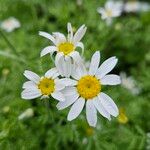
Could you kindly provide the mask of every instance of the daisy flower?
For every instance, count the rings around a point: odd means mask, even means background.
[[[132,76],[129,76],[129,78],[125,72],[121,72],[120,75],[122,83],[121,81],[122,88],[123,87],[127,89],[134,95],[138,95],[141,91],[141,90]]]
[[[148,11],[150,10],[150,6],[149,3],[136,1],[130,1],[126,3],[124,8],[125,12],[129,13],[132,12]]]
[[[111,120],[111,115],[116,117],[118,114],[118,109],[116,105],[110,97],[106,94],[102,92],[102,85],[116,85],[121,83],[120,78],[118,75],[111,74],[107,75],[115,66],[117,62],[118,61],[116,57],[112,57],[103,62],[101,66],[99,68],[100,58],[100,52],[96,51],[92,57],[88,73],[85,69],[80,68],[80,66],[76,66],[76,67],[72,73],[72,77],[73,79],[68,80],[67,78],[63,79],[67,86],[66,88],[62,90],[62,92],[65,96],[66,100],[65,102],[59,102],[56,107],[60,110],[61,110],[68,107],[68,106],[72,105],[67,118],[70,121],[78,117],[82,110],[84,106],[85,104],[86,106],[86,117],[89,124],[91,126],[95,127],[97,122],[97,110],[103,116],[109,120]]]
[[[55,51],[56,52],[55,63],[56,67],[58,68],[59,72],[63,77],[64,75],[65,77],[67,73],[62,69],[63,67],[61,67],[60,66],[61,64],[64,65],[64,69],[65,68],[69,68],[69,65],[71,70],[71,66],[68,64],[70,64],[72,60],[78,64],[81,63],[83,63],[81,58],[80,57],[78,50],[77,52],[76,49],[77,47],[81,48],[83,54],[84,48],[84,46],[82,42],[79,41],[83,38],[83,37],[85,33],[87,28],[83,25],[77,30],[75,34],[73,34],[73,29],[70,23],[68,23],[67,26],[68,31],[68,35],[66,39],[65,35],[59,32],[54,32],[52,35],[48,33],[40,31],[39,34],[40,35],[48,39],[54,44],[53,46],[49,46],[45,48],[41,51],[41,57],[49,53],[52,55]],[[68,76],[67,77],[71,75],[67,75]],[[66,66],[68,67],[65,67]]]
[[[108,1],[107,1],[104,7],[105,8],[101,7],[97,9],[98,13],[102,14],[101,15],[101,18],[104,20],[106,20],[106,22],[109,26],[112,22],[112,18],[117,17],[119,17],[120,16],[122,12],[123,4],[122,2],[115,2],[110,0]]]
[[[38,76],[37,74],[31,71],[26,70],[24,73],[24,76],[30,81],[25,82],[23,85],[23,89],[24,89],[22,93],[21,92],[21,97],[24,99],[28,100],[33,99],[38,97],[45,98],[49,98],[49,96],[51,96],[55,99],[59,100],[60,101],[64,101],[65,99],[61,91],[65,86],[63,81],[62,83],[61,80],[57,78],[59,76],[58,72],[56,68],[51,68],[53,69],[48,70],[43,77]]]
[[[7,32],[11,32],[17,28],[19,28],[21,25],[19,21],[15,18],[13,17],[11,17],[5,20],[1,23],[1,28],[5,30]]]

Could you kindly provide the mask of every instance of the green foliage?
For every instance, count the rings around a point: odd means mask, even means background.
[[[0,0],[0,22],[10,16],[13,16],[20,20],[22,27],[10,33],[2,31],[9,41],[15,47],[16,53],[0,33],[0,123],[0,149],[17,150],[50,149],[91,149],[114,150],[118,149],[127,150],[146,149],[146,135],[150,130],[150,70],[150,12],[135,14],[127,14],[115,19],[112,25],[108,27],[96,11],[97,7],[101,6],[106,1],[96,1],[84,0],[82,6],[77,6],[76,1],[62,0],[58,1],[52,0],[5,0]],[[133,76],[141,90],[140,95],[134,95],[128,90],[120,86],[106,88],[105,92],[112,96],[119,108],[124,106],[129,122],[121,125],[115,117],[110,123],[99,114],[97,127],[94,130],[87,125],[84,112],[75,120],[69,123],[66,118],[69,109],[62,111],[56,111],[56,103],[50,98],[50,108],[48,113],[45,107],[44,100],[37,99],[32,101],[26,101],[21,99],[20,94],[22,90],[22,85],[25,80],[22,73],[26,69],[31,70],[42,75],[46,71],[54,65],[49,57],[40,58],[40,53],[41,49],[48,45],[50,42],[37,35],[39,30],[50,32],[58,31],[66,33],[66,26],[67,22],[71,22],[75,29],[85,23],[88,29],[83,41],[85,45],[85,52],[86,60],[89,60],[94,51],[100,50],[102,55],[102,60],[114,55],[119,58],[119,63],[114,72],[118,74],[122,71],[126,72],[128,75]],[[18,120],[18,116],[29,107],[34,109],[34,117],[24,120]],[[47,113],[51,115],[49,118]]]

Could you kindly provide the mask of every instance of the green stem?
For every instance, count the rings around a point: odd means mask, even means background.
[[[49,99],[44,99],[44,103],[47,111],[48,119],[49,120],[53,120],[53,114],[50,112],[50,108]]]
[[[8,45],[17,56],[19,56],[19,55],[16,49],[10,42],[3,32],[0,30],[0,33],[1,35]]]
[[[5,41],[13,52],[14,52],[15,55],[14,56],[10,54],[7,54],[2,52],[1,51],[2,55],[6,55],[12,58],[16,58],[15,59],[20,61],[24,63],[25,64],[27,64],[26,60],[25,60],[21,57],[20,56],[20,55],[17,51],[16,49],[11,43],[2,31],[0,29],[0,34]]]

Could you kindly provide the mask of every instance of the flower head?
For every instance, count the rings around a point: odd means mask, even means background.
[[[11,17],[5,20],[1,23],[1,28],[5,30],[7,32],[11,32],[15,29],[20,27],[21,25],[19,21],[15,18],[13,17]]]
[[[106,94],[102,92],[102,85],[116,85],[121,83],[120,78],[119,76],[113,74],[107,75],[115,66],[117,62],[118,61],[116,57],[112,57],[103,62],[101,66],[99,68],[100,58],[100,54],[97,50],[92,57],[88,73],[84,65],[80,66],[76,66],[75,64],[72,74],[72,78],[74,79],[63,79],[67,87],[61,92],[65,95],[66,101],[64,102],[59,102],[56,107],[60,110],[72,105],[67,118],[70,121],[76,118],[81,112],[85,104],[86,106],[86,117],[89,124],[91,126],[95,127],[97,122],[97,110],[103,116],[110,120],[111,120],[111,115],[116,117],[118,114],[118,109],[117,107],[111,98]]]
[[[123,108],[121,108],[119,109],[118,122],[122,124],[126,124],[128,121],[128,117],[126,116],[125,109]]]
[[[117,2],[109,0],[110,1],[107,1],[104,8],[101,7],[97,9],[98,13],[102,14],[101,15],[101,17],[104,21],[105,19],[108,25],[111,24],[112,20],[112,18],[117,17],[119,17],[121,15],[122,11],[123,3],[121,2]]]
[[[139,88],[136,82],[133,77],[129,76],[128,78],[126,74],[127,73],[122,72],[120,73],[121,81],[122,81],[121,84],[124,88],[128,89],[133,95],[138,95],[139,94],[141,89]]]
[[[134,13],[135,12],[145,11],[149,11],[150,10],[150,6],[149,3],[136,1],[128,1],[125,5],[124,9],[126,13],[127,12],[129,13],[132,12]]]
[[[50,40],[53,44],[53,46],[49,46],[45,48],[41,51],[41,57],[49,53],[52,55],[55,51],[57,53],[56,56],[55,60],[55,64],[58,69],[59,73],[63,76],[67,76],[66,77],[70,76],[70,72],[68,75],[65,70],[62,73],[62,71],[59,64],[66,65],[63,67],[68,68],[69,66],[71,70],[71,65],[69,65],[72,60],[77,63],[82,63],[81,56],[80,58],[79,52],[76,51],[76,48],[79,47],[82,49],[82,54],[84,50],[84,46],[82,42],[79,41],[83,38],[83,37],[85,33],[87,28],[83,25],[77,30],[75,34],[73,34],[73,29],[70,23],[67,24],[68,35],[66,38],[65,35],[59,32],[54,32],[52,35],[48,33],[40,31],[39,34],[40,35]],[[66,66],[68,67],[65,67]]]
[[[64,101],[65,99],[65,98],[61,92],[61,90],[65,88],[65,86],[64,82],[60,81],[62,80],[57,78],[59,76],[58,72],[56,68],[51,68],[53,69],[48,70],[43,77],[40,77],[35,73],[31,71],[26,70],[24,73],[24,76],[30,81],[25,82],[23,85],[23,89],[24,89],[22,93],[21,94],[22,98],[28,100],[33,99],[38,97],[45,98],[49,98],[47,97],[51,96],[55,99],[56,99],[60,101]]]

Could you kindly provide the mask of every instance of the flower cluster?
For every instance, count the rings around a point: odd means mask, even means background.
[[[141,12],[150,11],[150,4],[145,2],[135,1],[137,0],[131,1],[126,1],[128,2],[120,1],[109,0],[105,3],[104,7],[99,7],[97,10],[103,20],[106,20],[107,25],[110,25],[112,23],[112,19],[117,17],[121,16],[122,13],[132,13]]]
[[[68,31],[68,35],[66,38],[64,34],[59,32],[55,32],[51,34],[44,32],[39,31],[39,35],[40,35],[46,38],[51,41],[54,45],[48,46],[41,51],[41,57],[45,56],[46,54],[50,54],[54,59],[55,67],[47,71],[44,76],[41,77],[35,73],[27,70],[24,72],[24,76],[29,80],[23,84],[23,91],[21,95],[23,99],[29,100],[34,98],[41,97],[41,99],[46,98],[52,97],[60,102],[56,106],[58,110],[61,110],[71,106],[70,110],[67,117],[67,120],[70,121],[78,117],[85,105],[86,109],[86,117],[88,122],[90,126],[95,127],[97,122],[97,111],[104,117],[111,121],[111,116],[117,117],[119,112],[116,105],[113,101],[107,94],[103,93],[103,85],[117,85],[121,83],[120,76],[113,74],[108,74],[114,68],[117,63],[118,59],[114,57],[109,58],[100,65],[100,52],[96,51],[93,55],[90,62],[89,69],[86,68],[84,61],[80,54],[77,50],[77,47],[81,48],[83,54],[84,50],[84,46],[82,42],[80,42],[84,35],[86,31],[87,27],[83,24],[74,35],[72,27],[69,22],[67,26]]]

